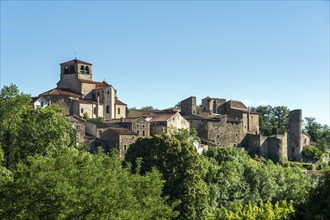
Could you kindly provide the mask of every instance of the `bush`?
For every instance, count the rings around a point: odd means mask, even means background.
[[[322,157],[323,153],[319,148],[312,146],[305,146],[303,149],[302,154],[312,159],[318,160]]]

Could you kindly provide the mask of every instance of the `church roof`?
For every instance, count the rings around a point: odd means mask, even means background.
[[[81,95],[76,93],[69,89],[57,88],[55,88],[40,94],[40,96],[57,95],[69,96],[74,97],[80,97]]]
[[[88,65],[92,65],[93,64],[77,59],[72,59],[74,60],[67,61],[60,64],[61,65],[67,63],[75,62],[76,63],[84,64]]]
[[[110,85],[104,81],[102,82],[93,81],[91,80],[81,79],[79,80],[83,83],[95,84],[96,88],[102,88],[110,86],[112,85]]]
[[[128,105],[124,103],[117,99],[115,101],[115,105],[123,105],[127,106]]]

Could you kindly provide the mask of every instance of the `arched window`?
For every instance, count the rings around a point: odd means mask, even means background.
[[[72,64],[70,67],[70,73],[75,73],[75,68]]]
[[[94,108],[94,114],[96,114],[96,110],[97,110],[95,106]]]
[[[85,73],[88,74],[89,74],[89,67],[87,65],[85,68]]]
[[[66,65],[64,68],[64,74],[69,74],[69,67]]]
[[[109,114],[110,113],[110,109],[109,105],[106,105],[106,113]]]
[[[80,71],[82,73],[86,72],[85,71],[84,66],[81,66]]]

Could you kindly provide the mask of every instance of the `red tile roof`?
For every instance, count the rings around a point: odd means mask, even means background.
[[[78,59],[75,59],[61,63],[62,64],[73,62],[78,63],[89,65],[93,65],[92,64]]]
[[[150,116],[153,118],[151,118],[150,122],[154,122],[167,121],[177,113],[178,112],[162,112],[158,113],[155,113]]]
[[[96,88],[102,88],[110,86],[109,84],[104,81],[103,82],[99,82],[90,80],[81,79],[79,80],[83,83],[95,84]]]
[[[40,96],[57,95],[69,96],[76,97],[80,97],[81,95],[76,93],[69,89],[57,88],[55,88],[40,94]]]
[[[123,105],[127,106],[128,105],[124,103],[117,99],[115,101],[115,105]]]

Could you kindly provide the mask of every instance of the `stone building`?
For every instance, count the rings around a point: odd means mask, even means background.
[[[101,82],[93,81],[92,77],[93,75],[92,64],[76,59],[59,64],[60,66],[60,79],[57,85],[57,87],[41,94],[38,96],[43,98],[50,103],[56,103],[60,101],[67,106],[69,115],[75,115],[88,118],[102,118],[105,120],[109,120],[119,118],[126,118],[126,104],[117,99],[117,91],[105,81]]]
[[[258,114],[249,110],[242,102],[217,98],[213,98],[207,97],[202,100],[201,110],[197,115],[196,106],[196,97],[193,96],[181,101],[181,112],[184,118],[190,123],[190,127],[196,129],[200,138],[201,138],[203,144],[222,146],[239,146],[246,134],[259,134],[259,121]]]
[[[150,136],[150,123],[143,117],[134,117],[132,118],[125,118],[113,121],[117,123],[117,124],[130,130],[136,133],[138,135],[136,136],[143,137]]]
[[[310,145],[310,137],[302,131],[302,110],[294,110],[289,113],[287,121],[287,132],[270,137],[259,134],[259,117],[258,113],[250,111],[242,102],[217,98],[213,98],[207,97],[202,99],[201,110],[197,114],[196,99],[193,96],[181,101],[181,113],[186,120],[189,121],[191,128],[195,128],[203,144],[211,146],[237,146],[246,148],[247,151],[253,154],[257,154],[275,160],[283,159],[293,161],[302,161],[302,152],[303,146]]]

